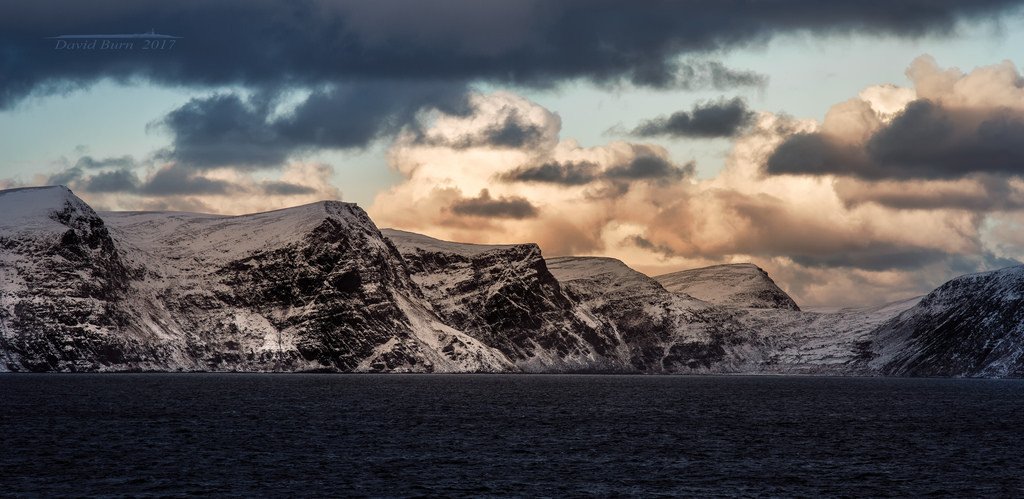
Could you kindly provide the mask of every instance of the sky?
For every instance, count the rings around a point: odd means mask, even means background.
[[[0,188],[63,183],[98,210],[174,210],[242,214],[330,199],[359,203],[378,224],[456,241],[486,243],[538,242],[545,255],[613,256],[650,275],[720,263],[756,262],[804,307],[872,305],[925,293],[953,276],[1019,264],[1024,255],[1024,80],[1017,65],[1024,42],[1024,9],[1013,1],[654,1],[641,3],[602,1],[279,1],[243,0],[162,2],[107,0],[87,3],[69,0],[0,7]],[[62,46],[56,36],[143,33],[150,31],[179,38],[115,48]]]

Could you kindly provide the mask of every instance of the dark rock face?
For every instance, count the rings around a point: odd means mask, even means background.
[[[615,340],[604,325],[593,326],[584,321],[574,303],[565,296],[559,283],[549,271],[538,246],[531,244],[500,246],[469,245],[440,241],[415,234],[385,229],[383,233],[395,243],[407,263],[413,278],[434,310],[445,323],[498,350],[525,369],[534,370],[541,368],[555,370],[614,361]]]
[[[613,331],[619,344],[624,363],[629,369],[644,372],[701,372],[722,364],[728,356],[727,346],[743,344],[749,340],[750,332],[735,320],[732,312],[668,292],[654,280],[629,268],[617,260],[606,258],[580,257],[562,257],[549,259],[549,266],[556,277],[562,282],[568,294],[597,321]]]
[[[106,214],[115,227],[109,230],[99,216],[65,189],[61,194],[72,208],[46,206],[28,220],[50,220],[47,230],[31,229],[3,239],[5,255],[18,255],[24,264],[5,271],[12,283],[4,286],[4,348],[7,370],[215,370],[442,371],[507,370],[511,365],[467,336],[445,326],[427,308],[397,249],[381,234],[362,210],[351,204],[327,202],[276,212],[239,217],[154,213]]]
[[[880,327],[877,332],[874,349],[879,355],[872,361],[885,374],[919,376],[1024,377],[1024,265],[990,272],[963,276],[948,282],[926,296],[914,307],[899,315]]]
[[[244,308],[267,318],[276,330],[294,330],[298,338],[296,349],[303,359],[342,371],[353,370],[378,347],[394,336],[411,336],[410,325],[392,294],[393,290],[412,295],[413,287],[403,271],[400,258],[391,246],[373,247],[366,239],[380,235],[352,231],[336,218],[326,218],[302,239],[284,247],[255,252],[243,258],[230,261],[213,273],[213,277],[231,291],[218,297],[225,305]]]
[[[47,212],[43,225],[0,233],[0,247],[4,254],[4,284],[0,297],[0,341],[10,361],[16,359],[21,368],[28,371],[89,370],[123,363],[127,357],[149,354],[139,343],[115,334],[116,329],[127,322],[128,312],[121,307],[121,301],[126,294],[131,273],[120,260],[113,241],[102,219],[89,207],[64,188],[55,188],[50,192],[38,193],[31,189],[4,191],[0,196],[9,197],[7,203],[21,203],[42,195]],[[15,294],[16,286],[24,291]]]

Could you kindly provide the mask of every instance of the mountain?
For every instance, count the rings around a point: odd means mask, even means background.
[[[130,312],[121,305],[130,292],[129,282],[133,272],[121,259],[107,226],[95,211],[64,187],[15,189],[0,191],[0,326],[0,341],[5,367],[29,370],[72,370],[79,366],[90,365],[93,358],[105,358],[114,363],[121,363],[128,358],[142,358],[147,350],[143,341],[117,333],[131,319]]]
[[[748,343],[753,333],[741,327],[732,311],[668,291],[655,280],[630,268],[617,259],[598,257],[561,257],[548,259],[549,268],[570,295],[596,323],[600,323],[613,332],[626,364],[632,369],[648,372],[710,372],[714,369],[732,371],[728,366],[743,360],[735,356],[734,347]]]
[[[561,285],[550,272],[538,246],[534,244],[506,245],[482,245],[447,242],[404,231],[385,229],[382,233],[394,243],[405,260],[412,277],[435,312],[447,323],[497,350],[525,371],[614,369],[614,341],[604,325],[580,310],[563,292]]]
[[[449,242],[397,230],[380,230],[357,205],[331,201],[240,217],[172,212],[97,212],[64,187],[0,190],[0,371],[216,371],[760,373],[869,375],[1022,376],[1024,266],[956,278],[927,296],[883,306],[827,312],[802,311],[760,268],[747,264],[716,266],[650,278],[609,257],[565,257],[545,259],[535,244],[479,245]]]
[[[693,297],[713,304],[744,308],[761,308],[799,310],[797,305],[768,275],[764,270],[752,264],[724,264],[676,272],[653,277],[669,291],[686,294]]]
[[[632,269],[617,259],[598,257],[562,257],[548,259],[548,266],[569,294],[597,319],[607,322],[625,347],[629,365],[642,372],[816,374],[873,375],[870,365],[873,332],[880,324],[913,305],[916,299],[875,307],[845,309],[830,313],[802,312],[784,305],[777,308],[752,308],[749,302],[718,304],[666,288],[661,279],[649,277]],[[710,274],[743,276],[732,281],[738,288],[732,296],[756,296],[750,289],[765,289],[764,279],[762,271],[753,265],[739,264],[736,270],[717,268],[712,273],[700,268],[696,274],[707,278]],[[722,296],[727,285],[704,279],[698,290],[703,298]],[[782,297],[791,302],[790,298],[779,290]]]
[[[410,280],[403,258],[360,208],[348,203],[328,202],[239,217],[178,213],[104,213],[102,218],[64,187],[7,192],[0,195],[0,212],[16,206],[18,219],[6,219],[0,237],[5,259],[15,261],[3,271],[4,348],[13,370],[184,370],[499,371],[513,368],[507,358],[443,323],[423,305],[418,287]]]
[[[878,355],[871,362],[880,372],[891,375],[997,377],[1024,377],[1024,266],[1015,266],[999,270],[962,276],[949,281],[927,295],[915,306],[894,317],[878,329],[874,342]]]

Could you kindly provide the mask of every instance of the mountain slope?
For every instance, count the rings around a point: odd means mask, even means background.
[[[683,293],[698,299],[719,305],[744,308],[764,308],[794,310],[800,310],[797,305],[768,275],[764,270],[752,264],[724,264],[660,275],[653,278],[668,290],[677,293]]]
[[[149,297],[150,323],[166,324],[171,334],[185,338],[190,356],[198,358],[208,369],[319,369],[349,371],[448,371],[505,370],[510,363],[470,338],[444,325],[426,308],[397,251],[359,207],[349,203],[323,202],[288,209],[236,217],[157,213],[110,213],[106,215],[129,260],[148,269],[145,278],[134,284],[140,295]]]
[[[397,251],[360,208],[347,203],[326,202],[266,213],[234,217],[180,213],[103,213],[106,222],[64,187],[44,191],[5,191],[0,198],[0,209],[18,206],[17,218],[6,218],[2,233],[4,340],[9,370],[185,370],[498,371],[514,368],[509,359],[443,323],[429,310]]]
[[[708,372],[712,370],[735,371],[745,360],[737,357],[737,347],[748,343],[753,336],[740,325],[731,311],[687,297],[669,292],[653,279],[630,268],[617,259],[598,257],[561,257],[547,260],[549,268],[573,299],[579,302],[595,321],[606,324],[613,330],[618,343],[625,349],[624,362],[632,369],[647,372]]]
[[[116,334],[131,314],[119,305],[128,292],[128,283],[131,273],[122,262],[105,223],[91,208],[64,187],[48,187],[0,191],[0,286],[0,347],[4,352],[4,365],[36,371],[59,370],[89,370],[101,363],[119,363],[130,357],[143,358],[148,356],[145,345],[136,339]]]
[[[871,363],[883,373],[895,375],[940,376],[1024,377],[1024,265],[999,270],[962,276],[949,281],[927,295],[915,306],[887,322],[876,331],[875,348],[879,355]]]
[[[494,372],[789,373],[844,375],[1024,376],[1024,266],[960,277],[922,298],[881,306],[824,313],[799,310],[762,270],[750,265],[717,266],[650,278],[611,258],[571,257],[544,259],[536,245],[475,245],[446,242],[402,231],[380,231],[362,210],[349,203],[326,202],[243,216],[150,212],[98,213],[64,187],[0,190],[0,371],[201,371]]]
[[[612,367],[615,363],[614,340],[605,326],[584,315],[563,293],[560,284],[549,271],[538,246],[534,244],[506,245],[479,245],[447,242],[412,233],[385,228],[382,233],[393,241],[407,263],[412,277],[436,312],[445,322],[499,351],[526,371],[588,370]]]

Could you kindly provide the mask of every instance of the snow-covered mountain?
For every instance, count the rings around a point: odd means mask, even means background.
[[[0,242],[4,249],[2,306],[7,367],[17,370],[177,370],[498,371],[513,369],[513,364],[499,353],[441,322],[424,304],[418,287],[411,280],[402,257],[357,205],[325,202],[260,214],[233,217],[179,213],[103,213],[102,218],[64,187],[0,192],[0,214],[14,210],[17,218],[5,217]]]
[[[871,364],[883,373],[895,375],[942,376],[1024,377],[1024,266],[1015,266],[999,270],[961,276],[944,284],[921,299],[918,304],[888,321],[874,335],[874,349],[877,353]]]
[[[382,233],[392,240],[406,262],[413,281],[417,284],[435,313],[451,326],[465,332],[500,352],[523,370],[537,372],[549,371],[615,369],[615,344],[604,324],[585,313],[563,293],[562,287],[549,270],[538,246],[534,244],[508,245],[482,245],[447,242],[408,232],[386,229]]]
[[[64,370],[76,365],[91,364],[95,358],[106,358],[118,363],[129,357],[138,358],[147,351],[145,343],[132,335],[121,334],[122,327],[131,320],[130,311],[122,305],[129,292],[133,271],[125,265],[104,222],[93,210],[64,187],[15,189],[0,191],[0,348],[3,361],[0,369],[31,370]]]
[[[563,257],[548,259],[549,267],[571,296],[596,318],[608,322],[626,349],[630,365],[644,372],[819,374],[865,375],[873,372],[867,363],[872,357],[870,349],[874,328],[914,304],[916,299],[877,307],[846,309],[829,313],[803,312],[783,306],[778,308],[756,308],[745,302],[737,306],[712,303],[681,292],[670,291],[656,278],[651,278],[630,268],[619,260],[595,257]],[[735,288],[731,296],[758,296],[750,289],[765,289],[764,279],[731,279]],[[725,295],[708,280],[702,284],[703,297]],[[741,265],[733,275],[750,276],[752,268],[758,273],[764,272],[751,265]],[[789,297],[778,290],[789,301]]]
[[[924,298],[878,307],[823,313],[802,311],[761,269],[747,264],[710,267],[650,278],[613,259],[590,257],[543,258],[537,245],[476,245],[447,242],[399,230],[381,230],[353,203],[324,202],[252,215],[226,216],[170,212],[96,212],[64,187],[0,190],[0,371],[210,371],[563,372],[776,373],[1021,376],[1023,267],[957,278]]]
[[[714,304],[743,308],[763,308],[799,310],[797,305],[768,275],[764,270],[752,264],[727,264],[687,270],[657,276],[653,278],[670,291],[686,294],[695,298]]]
[[[627,366],[637,370],[651,372],[690,372],[735,371],[734,365],[744,360],[735,356],[735,346],[747,344],[755,334],[739,325],[733,311],[668,291],[653,279],[630,268],[617,259],[598,257],[561,257],[548,260],[549,269],[593,322],[612,332]]]

